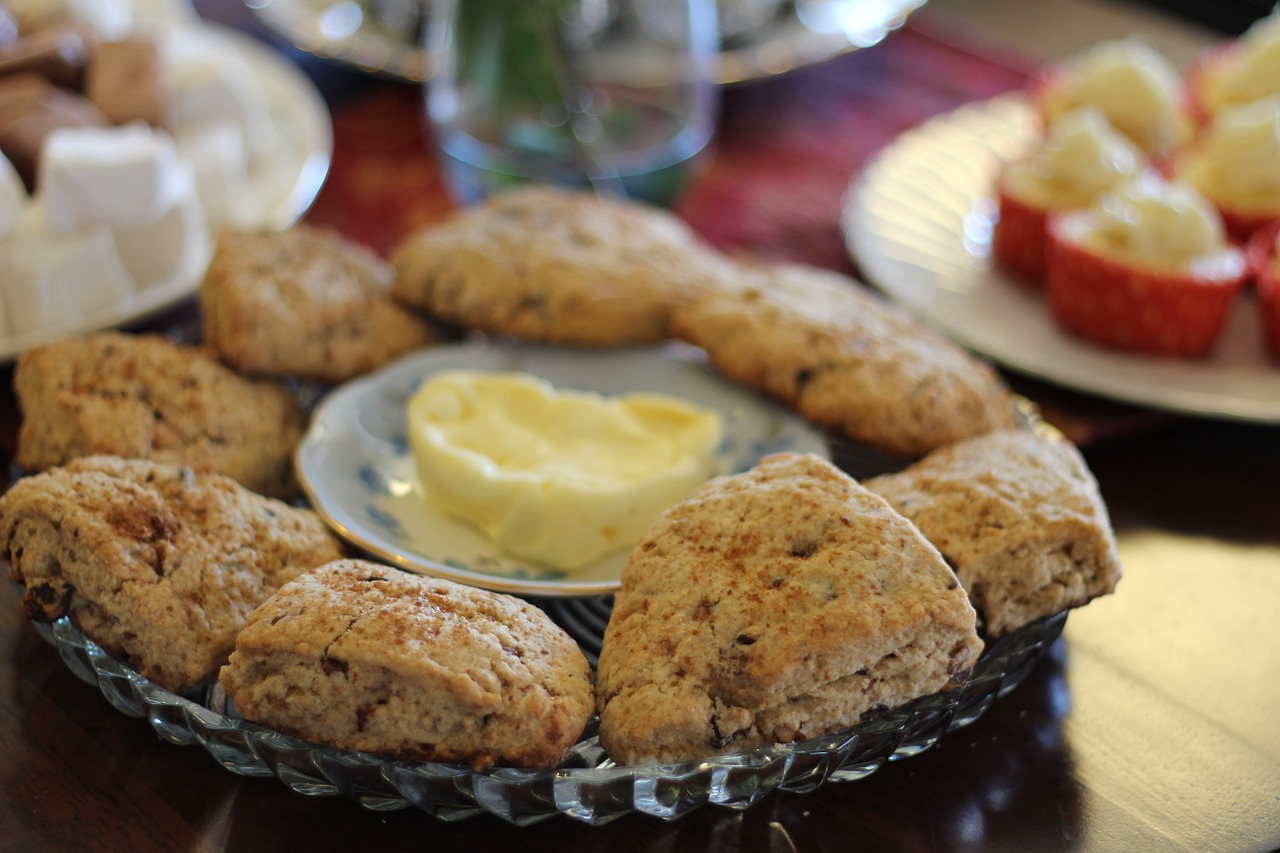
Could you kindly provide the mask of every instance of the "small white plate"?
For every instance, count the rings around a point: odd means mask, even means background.
[[[266,101],[278,144],[271,158],[250,173],[245,198],[239,202],[243,216],[236,226],[249,230],[281,230],[293,224],[311,206],[327,175],[332,153],[332,123],[324,100],[309,78],[292,63],[261,42],[235,30],[209,25],[178,29],[173,37],[198,39],[214,52],[245,61]],[[11,360],[28,348],[57,339],[134,324],[179,303],[197,291],[210,259],[207,251],[187,258],[182,269],[166,280],[139,290],[128,300],[61,326],[45,327],[17,335],[0,335],[0,362]]]
[[[1102,396],[1173,411],[1265,422],[1280,422],[1280,366],[1265,356],[1256,304],[1250,296],[1239,301],[1215,353],[1203,360],[1154,357],[1109,350],[1071,337],[1055,325],[1040,294],[1002,274],[990,261],[990,236],[996,208],[991,186],[1001,162],[1021,154],[1040,126],[1022,94],[1014,93],[959,108],[903,134],[867,164],[846,195],[843,223],[848,248],[869,281],[919,317],[962,344],[1020,372]]]
[[[501,592],[551,597],[607,594],[617,589],[626,551],[616,552],[568,574],[507,555],[478,529],[433,510],[426,502],[406,435],[405,408],[408,400],[425,378],[441,370],[462,368],[495,371],[523,371],[544,378],[555,386],[611,394],[648,391],[674,395],[720,411],[725,420],[725,438],[717,455],[721,474],[746,470],[768,453],[790,451],[829,455],[825,439],[799,417],[716,375],[699,357],[701,352],[677,346],[599,351],[473,342],[435,347],[406,357],[375,373],[340,386],[320,402],[296,455],[298,476],[314,508],[342,537],[398,567]]]

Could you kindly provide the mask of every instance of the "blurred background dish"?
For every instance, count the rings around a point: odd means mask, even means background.
[[[210,235],[223,225],[250,230],[278,230],[290,226],[310,208],[327,176],[333,149],[332,123],[326,104],[314,84],[297,66],[260,41],[235,30],[209,25],[183,24],[164,31],[162,48],[176,58],[180,96],[184,86],[207,88],[215,77],[238,81],[250,93],[265,145],[241,166],[242,177],[233,184],[219,177],[225,170],[205,169],[199,159],[206,150],[195,133],[181,137],[177,149],[179,159],[192,169]],[[187,254],[171,272],[91,311],[69,313],[41,325],[0,333],[0,361],[9,361],[26,349],[54,339],[138,323],[190,297],[198,288],[208,262],[208,246]],[[141,240],[139,250],[164,254],[168,249],[158,237],[148,246]],[[228,99],[215,94],[191,99],[207,106]],[[215,211],[215,197],[225,197],[226,205]]]
[[[770,77],[878,43],[889,32],[901,25],[926,0],[717,0],[721,31],[718,82],[728,84]],[[364,72],[420,83],[432,77],[434,62],[421,45],[423,6],[418,0],[245,0],[263,24],[302,51],[345,64]]]
[[[1241,301],[1228,321],[1220,347],[1205,359],[1161,358],[1105,349],[1073,338],[1055,325],[1040,293],[1023,286],[993,266],[990,253],[991,227],[995,215],[994,178],[1000,162],[1017,156],[1038,130],[1038,120],[1020,92],[967,105],[931,120],[899,137],[870,161],[855,180],[846,197],[843,222],[847,246],[867,279],[918,317],[964,345],[1022,373],[1103,396],[1167,410],[1273,423],[1280,422],[1280,366],[1267,359],[1251,298]]]

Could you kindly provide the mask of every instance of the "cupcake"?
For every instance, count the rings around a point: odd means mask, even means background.
[[[1280,220],[1255,232],[1247,247],[1250,269],[1254,279],[1263,340],[1273,359],[1280,360],[1280,241]]]
[[[1148,173],[1100,196],[1090,207],[1049,218],[1046,290],[1049,308],[1055,321],[1070,334],[1109,347],[1170,356],[1207,356],[1219,338],[1225,319],[1246,278],[1247,268],[1243,250],[1228,243],[1220,215],[1195,187]]]
[[[1280,94],[1280,8],[1257,21],[1238,38],[1224,42],[1206,51],[1188,71],[1185,81],[1186,99],[1195,120],[1200,123],[1206,122],[1226,106],[1245,104],[1273,94]]]
[[[1130,38],[1100,42],[1078,55],[1046,69],[1032,83],[1029,96],[1047,124],[1060,114],[1085,105],[1096,106],[1115,128],[1133,141],[1151,158],[1163,157],[1190,139],[1192,123],[1184,104],[1181,75],[1168,59],[1142,40]]]
[[[1212,202],[1222,215],[1229,236],[1240,242],[1246,241],[1253,232],[1280,217],[1280,93],[1249,103],[1224,106],[1210,121],[1199,138],[1170,161],[1168,172],[1173,178],[1191,183]]]
[[[1075,109],[1056,118],[1028,155],[1004,164],[997,175],[996,190],[999,215],[992,231],[992,256],[1000,266],[1031,282],[1043,282],[1045,268],[1046,220],[1049,214],[1087,206],[1103,192],[1135,176],[1149,164],[1135,144],[1114,130],[1100,111],[1092,106]]]

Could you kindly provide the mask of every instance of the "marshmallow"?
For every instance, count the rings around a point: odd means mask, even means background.
[[[30,202],[22,181],[14,167],[4,155],[0,152],[0,240],[13,229]]]
[[[44,227],[39,202],[31,205],[23,219],[8,237],[0,243],[0,281],[4,282],[3,295],[10,331],[21,334],[52,328],[64,328],[127,301],[134,290],[132,278],[124,267],[111,234],[105,226],[66,236],[53,234]]]
[[[101,224],[130,225],[154,221],[173,204],[177,158],[173,140],[168,134],[139,124],[116,128],[62,128],[53,132],[46,141],[41,164],[40,193],[45,197],[49,230],[56,234],[70,234],[88,226]]]
[[[216,231],[225,225],[235,225],[242,217],[240,210],[248,185],[247,157],[243,135],[238,125],[229,122],[212,122],[179,132],[176,141],[179,156],[190,164],[194,171],[196,192],[203,207],[210,230]]]
[[[207,264],[211,250],[204,214],[196,192],[194,179],[188,169],[181,169],[175,186],[179,188],[170,207],[154,220],[146,223],[114,227],[112,233],[123,265],[141,289],[172,280],[174,276],[194,263]]]
[[[277,139],[268,104],[250,67],[241,57],[217,48],[198,33],[180,33],[166,43],[173,70],[178,97],[177,122],[178,130],[190,130],[209,123],[230,122],[241,128],[245,149],[253,160],[270,159]]]

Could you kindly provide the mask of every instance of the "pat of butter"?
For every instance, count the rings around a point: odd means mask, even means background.
[[[641,393],[612,397],[578,391],[558,391],[550,383],[528,374],[449,371],[433,375],[410,399],[407,409],[409,437],[428,499],[442,512],[474,523],[511,554],[569,571],[615,550],[632,546],[661,511],[684,498],[693,487],[717,473],[715,455],[724,430],[720,414],[667,395]]]

